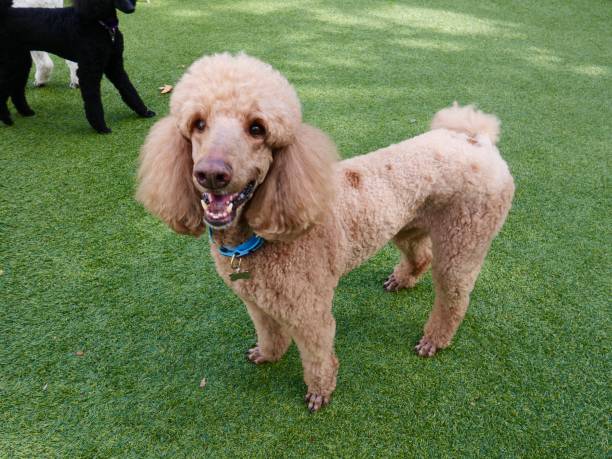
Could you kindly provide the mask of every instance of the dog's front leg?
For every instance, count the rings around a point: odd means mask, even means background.
[[[90,66],[84,63],[80,63],[77,72],[79,79],[82,98],[84,102],[84,106],[87,119],[93,129],[100,133],[110,133],[111,129],[106,124],[104,117],[104,111],[101,99],[100,87],[102,76],[102,69],[94,66]]]
[[[257,344],[246,352],[248,360],[256,364],[267,362],[273,362],[279,360],[286,352],[291,342],[291,338],[287,330],[277,321],[254,304],[250,303],[246,303],[247,309],[256,329],[257,337]]]
[[[315,412],[331,401],[331,396],[336,386],[336,378],[339,364],[333,348],[335,333],[335,320],[332,315],[330,306],[329,310],[324,312],[314,311],[296,328],[291,332],[300,352],[304,373],[304,380],[308,388],[305,400],[309,410]]]

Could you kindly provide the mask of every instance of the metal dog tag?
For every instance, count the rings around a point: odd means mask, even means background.
[[[251,277],[250,272],[246,271],[242,271],[238,272],[234,272],[229,275],[231,281],[235,281],[243,279],[250,279]]]
[[[231,260],[230,265],[233,271],[229,277],[232,282],[243,279],[245,280],[251,278],[250,271],[241,271],[241,265],[242,259],[240,258],[237,259],[237,265],[236,262],[236,258],[234,255]]]

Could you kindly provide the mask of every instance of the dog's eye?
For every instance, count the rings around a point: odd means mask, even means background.
[[[193,125],[195,129],[196,129],[201,132],[202,131],[204,131],[206,127],[206,121],[202,119],[197,119],[199,120],[195,121]]]
[[[266,131],[264,126],[260,123],[260,122],[256,121],[250,125],[249,130],[250,135],[254,137],[259,138],[263,137],[266,135]]]

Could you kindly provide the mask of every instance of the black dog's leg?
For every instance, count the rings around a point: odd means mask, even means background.
[[[24,53],[19,55],[17,60],[15,62],[14,72],[11,86],[11,98],[18,112],[24,116],[33,116],[35,113],[28,104],[26,99],[25,92],[29,74],[32,64],[31,54],[25,50]]]
[[[84,102],[86,117],[93,129],[100,133],[110,133],[111,129],[106,124],[104,117],[104,111],[101,99],[100,89],[100,85],[102,77],[102,70],[97,68],[85,66],[79,62],[79,68],[77,72],[79,79],[82,98]]]
[[[5,54],[0,49],[0,121],[9,126],[14,124],[7,104],[10,94],[10,78],[9,69],[11,66]]]
[[[148,109],[140,97],[137,91],[132,84],[123,66],[121,57],[111,60],[104,72],[108,78],[117,89],[126,105],[139,115],[147,118],[155,116],[155,112]]]
[[[9,95],[6,91],[5,93],[6,88],[0,88],[0,120],[5,124],[10,126],[14,124],[7,104]],[[2,84],[5,84],[6,82],[2,80]]]

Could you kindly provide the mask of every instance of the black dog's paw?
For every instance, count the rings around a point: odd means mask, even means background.
[[[108,134],[112,132],[112,130],[108,127],[103,127],[95,130],[100,134]]]
[[[0,119],[4,124],[8,126],[12,126],[14,125],[14,121],[9,117],[10,118],[4,118],[4,117]]]
[[[150,118],[156,116],[156,113],[154,111],[146,109],[148,110],[142,114],[140,115],[145,118]]]
[[[19,110],[19,112],[22,116],[26,117],[30,117],[35,115],[35,112],[31,109],[27,109],[25,110]]]

